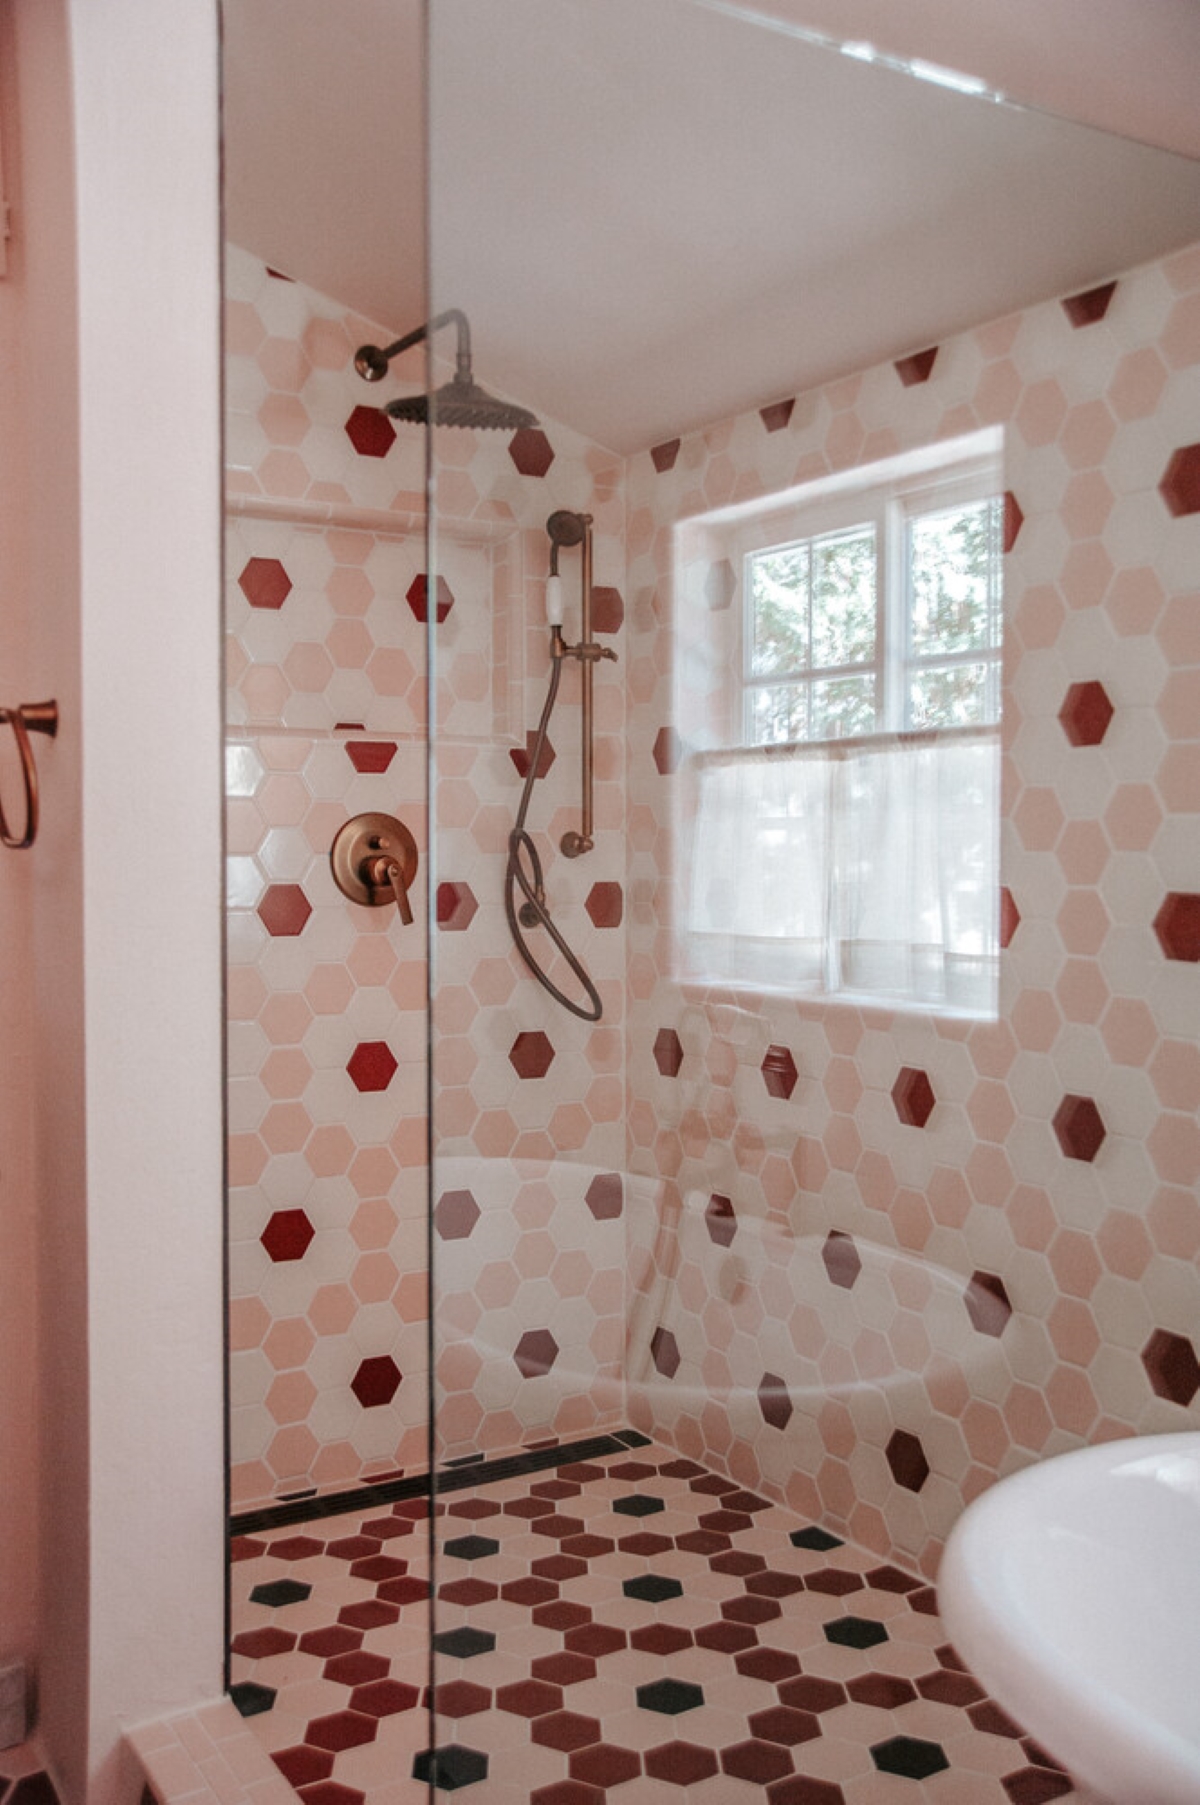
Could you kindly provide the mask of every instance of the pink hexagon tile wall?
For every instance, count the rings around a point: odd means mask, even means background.
[[[1195,724],[1200,717],[1200,643],[1194,609],[1195,434],[1180,424],[1176,377],[1193,378],[1200,346],[1187,322],[1200,302],[1200,249],[1193,247],[1075,295],[945,340],[925,369],[878,366],[805,395],[769,432],[757,407],[629,459],[626,647],[631,685],[628,902],[630,1163],[655,1184],[628,1212],[636,1265],[631,1407],[636,1425],[841,1529],[862,1545],[935,1569],[939,1543],[967,1497],[1014,1465],[1087,1439],[1200,1422],[1200,1399],[1179,1301],[1200,1321],[1200,1223],[1191,1194],[1200,1165],[1190,1118],[1200,1106],[1200,1064],[1187,1052],[1200,1016]],[[729,586],[720,549],[677,572],[676,547],[701,545],[704,510],[735,500],[742,509],[840,469],[997,423],[1004,429],[1005,645],[1000,1019],[953,1021],[754,988],[681,987],[671,926],[688,886],[687,854],[699,765],[690,749],[728,740],[722,679]],[[763,1065],[772,1047],[789,1047],[805,1080],[785,1099],[766,1090]],[[755,1409],[766,1366],[794,1407],[782,1431]],[[655,1038],[674,1022],[687,1055],[673,1078]],[[736,1239],[713,1239],[709,1198],[727,1198]],[[669,1333],[677,1367],[669,1383],[651,1353]],[[929,1471],[914,1490],[919,1464],[896,1434],[915,1437]],[[698,1417],[678,1404],[680,1384],[704,1398]]]
[[[296,1489],[328,1490],[425,1462],[425,929],[422,882],[413,891],[416,924],[347,903],[332,886],[328,846],[345,818],[375,809],[397,814],[412,828],[427,868],[424,439],[368,405],[351,363],[355,345],[376,332],[299,283],[275,283],[257,261],[229,247],[228,730],[231,1259],[236,1503],[247,1506]],[[448,1299],[447,1339],[438,1348],[446,1446],[459,1454],[619,1419],[621,1266],[623,1165],[622,933],[595,927],[584,900],[608,923],[623,875],[624,704],[620,677],[597,684],[596,850],[578,871],[547,855],[556,908],[599,943],[587,955],[606,993],[600,1028],[568,1030],[511,951],[499,881],[518,780],[504,754],[538,717],[546,669],[543,603],[547,510],[565,505],[594,515],[601,626],[624,631],[621,464],[567,428],[549,425],[515,449],[489,435],[448,435],[439,484],[437,663],[440,772],[434,827],[438,854],[440,1147],[494,1168],[488,1183],[436,1176],[438,1276]],[[549,1331],[563,1351],[553,1374],[523,1385],[510,1354],[524,1331]],[[524,1035],[560,1055],[550,1084],[523,1082],[503,1054]],[[571,758],[539,790],[537,833],[576,802],[577,763]],[[561,1210],[546,1206],[548,1160],[558,1147],[583,1163]],[[488,1201],[499,1195],[534,1227],[500,1248]],[[556,720],[573,750],[579,741],[578,698],[565,694]],[[471,1360],[458,1321],[500,1350],[490,1367]],[[541,1155],[540,1177],[523,1188],[512,1160]],[[515,1388],[510,1396],[488,1391],[503,1363]]]
[[[436,829],[442,871],[476,900],[469,930],[439,937],[439,1140],[465,1167],[438,1187],[475,1196],[481,1219],[469,1234],[438,1238],[442,1445],[457,1455],[620,1419],[628,1333],[629,1411],[687,1454],[928,1570],[961,1502],[1008,1467],[1091,1436],[1177,1426],[1200,1408],[1177,1302],[1197,1295],[1189,1127],[1200,1097],[1189,1049],[1198,1006],[1187,905],[1200,891],[1191,838],[1200,654],[1188,610],[1193,450],[1172,409],[1173,381],[1196,355],[1176,319],[1200,294],[1200,255],[1186,251],[1123,277],[1076,319],[1056,301],[943,343],[924,380],[906,385],[888,363],[765,416],[758,408],[619,463],[552,424],[520,468],[505,443],[460,444],[438,487],[471,529],[440,558],[456,604],[438,628],[440,747]],[[359,455],[342,428],[360,399],[349,384],[322,416],[297,358],[283,387],[267,279],[236,254],[230,272],[240,321],[231,436],[231,853],[238,859],[230,937],[236,1079],[232,1128],[241,1497],[419,1460],[408,1377],[388,1404],[361,1409],[343,1376],[338,1419],[279,1420],[259,1372],[306,1374],[312,1344],[348,1374],[367,1358],[420,1374],[423,1297],[413,1200],[425,1138],[416,1067],[424,963],[391,927],[349,918],[325,891],[328,823],[364,806],[421,806],[423,630],[399,599],[422,571],[420,447],[401,432],[382,458]],[[1000,1021],[940,1021],[754,991],[681,990],[673,975],[672,925],[694,747],[715,743],[704,656],[706,636],[732,619],[736,575],[717,558],[686,596],[671,566],[676,520],[999,420],[1006,426],[1005,896]],[[598,586],[622,599],[620,677],[598,684],[598,853],[572,867],[551,850],[574,819],[575,702],[555,724],[560,756],[538,787],[556,917],[576,923],[605,998],[605,1021],[589,1030],[558,1015],[510,952],[496,878],[520,778],[512,766],[545,691],[542,607],[547,506],[586,507],[597,516]],[[353,335],[337,308],[287,287],[311,313],[294,336],[324,384]],[[400,1062],[387,1092],[354,1094],[349,1118],[333,1114],[355,1045],[385,1038]],[[274,1211],[302,1208],[317,1232],[302,1260],[271,1261],[261,1238]],[[312,908],[302,933],[269,933],[257,906],[270,886],[296,886]],[[253,558],[280,562],[292,586],[280,608],[253,606],[237,579]],[[543,1082],[525,1080],[505,1056],[521,1035],[545,1036],[556,1060]],[[891,1097],[900,1072],[923,1074],[932,1103],[919,1133]],[[918,1490],[900,1481],[887,1454],[894,1433],[912,1435],[930,1469]],[[541,1332],[560,1348],[551,1370],[525,1378],[511,1356],[523,1337]],[[386,771],[353,767],[337,725],[397,752]],[[806,1082],[778,1096],[766,1084],[770,1048],[787,1048]],[[1119,707],[1097,740],[1087,710],[1063,700],[1092,684]],[[622,887],[620,930],[601,926],[587,900],[604,883]],[[1064,1099],[1095,1109],[1102,1146],[1075,1107],[1064,1147],[1054,1117]],[[595,1209],[588,1187],[621,1174],[624,1207]],[[314,516],[336,506],[358,509],[353,529]],[[296,1386],[271,1394],[276,1412],[303,1408]],[[382,1287],[395,1346],[377,1342]]]

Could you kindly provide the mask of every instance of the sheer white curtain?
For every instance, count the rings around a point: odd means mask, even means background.
[[[811,992],[842,992],[887,1003],[924,1003],[983,1013],[994,1012],[998,949],[998,731],[994,728],[733,750],[699,758],[689,906],[684,938],[688,975],[705,980]]]

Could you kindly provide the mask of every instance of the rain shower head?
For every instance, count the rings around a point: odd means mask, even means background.
[[[456,370],[452,379],[435,392],[393,400],[383,410],[391,417],[405,422],[482,429],[516,430],[537,426],[536,416],[527,409],[494,397],[475,382],[472,371],[469,323],[460,309],[448,309],[387,347],[361,346],[355,356],[355,367],[361,378],[372,383],[383,379],[393,357],[429,337],[432,332],[453,323],[457,331]]]
[[[473,380],[469,373],[464,377],[457,373],[455,377],[431,394],[421,394],[390,401],[383,410],[392,418],[410,423],[481,429],[517,430],[537,426],[536,416],[529,410],[493,396]]]

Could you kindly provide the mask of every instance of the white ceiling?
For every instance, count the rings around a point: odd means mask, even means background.
[[[1200,165],[1048,117],[962,95],[743,19],[721,0],[435,0],[430,40],[431,302],[469,312],[482,380],[619,451],[636,450],[739,408],[776,399],[1047,296],[1081,289],[1171,246],[1200,238]],[[231,239],[398,333],[419,321],[427,309],[420,33],[414,0],[225,0],[227,227]],[[895,0],[759,0],[758,10],[883,44],[1011,80],[1024,70],[1036,99],[1054,96],[1054,55],[1077,101],[1080,60],[1096,66],[1094,89],[1116,125],[1144,122],[1153,94],[1163,136],[1200,153],[1200,122],[1171,98],[1200,82],[1200,8],[1185,0],[1085,0],[1091,23],[1113,34],[1101,56],[1074,0],[1008,0],[1007,11],[962,0],[914,0],[906,11],[922,38],[884,39]],[[1040,22],[1037,55],[1023,39],[1034,3]],[[411,358],[393,388],[420,383],[420,364]],[[973,14],[989,23],[972,38],[962,28]]]

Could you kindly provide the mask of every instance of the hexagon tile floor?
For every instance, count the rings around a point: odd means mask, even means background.
[[[436,1622],[438,1726],[433,1779],[425,1713],[429,1585],[422,1499],[237,1538],[233,1571],[233,1696],[307,1805],[411,1805],[460,1790],[481,1805],[911,1805],[1032,1805],[1078,1798],[1065,1774],[988,1699],[944,1640],[931,1587],[667,1450],[651,1446],[461,1490],[439,1501]]]

